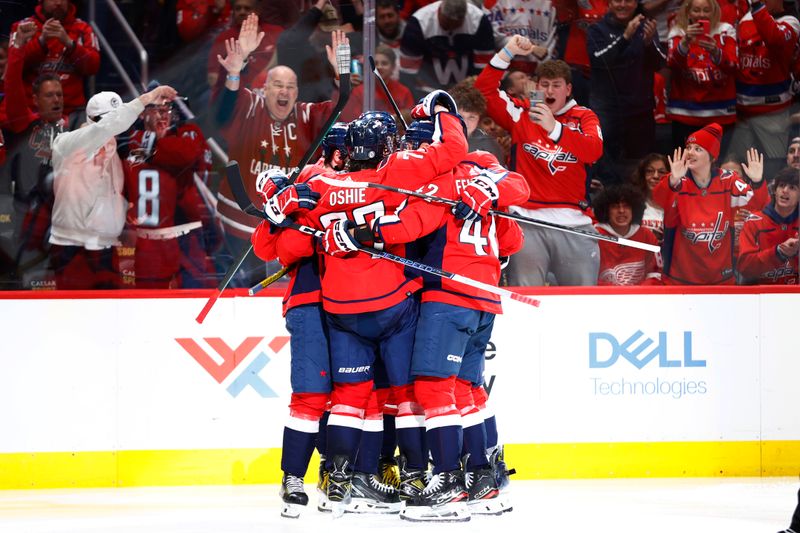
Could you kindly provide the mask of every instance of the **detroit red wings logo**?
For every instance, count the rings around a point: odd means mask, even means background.
[[[645,261],[637,261],[628,263],[622,263],[614,266],[601,272],[599,278],[600,282],[608,283],[612,285],[638,285],[645,279]]]
[[[725,222],[724,227],[722,224],[723,212],[718,212],[713,226],[709,225],[707,230],[704,228],[705,224],[701,224],[699,229],[695,223],[689,228],[683,229],[682,235],[693,244],[701,243],[703,242],[707,243],[708,249],[712,253],[719,249],[725,236],[729,230],[729,221]]]

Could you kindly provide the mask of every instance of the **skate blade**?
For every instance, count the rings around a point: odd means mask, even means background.
[[[287,518],[292,518],[294,519],[299,518],[305,506],[297,504],[284,503],[281,512],[281,516]]]
[[[331,503],[327,496],[325,492],[318,489],[317,492],[318,497],[317,500],[317,510],[320,512],[331,512]]]
[[[347,506],[347,504],[343,502],[330,502],[330,506],[333,518],[336,519],[341,518],[345,513]]]
[[[412,522],[465,522],[470,520],[471,516],[468,506],[465,502],[455,502],[433,507],[424,507],[408,506],[404,507],[400,514],[400,518]]]
[[[468,507],[471,514],[476,515],[493,515],[498,516],[513,509],[501,496],[498,496],[493,498],[481,500],[475,500],[468,502]]]
[[[392,503],[388,503],[378,502],[374,500],[352,498],[350,503],[346,508],[346,513],[367,514],[396,514],[400,512],[403,506],[402,502]]]

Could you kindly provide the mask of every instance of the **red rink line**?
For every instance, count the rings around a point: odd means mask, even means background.
[[[550,296],[627,295],[681,294],[715,294],[719,295],[738,294],[773,294],[777,293],[800,294],[800,287],[789,285],[758,285],[754,286],[683,286],[587,287],[507,287],[522,294],[544,297]],[[216,289],[192,289],[146,290],[122,289],[118,290],[86,290],[70,291],[48,290],[26,291],[0,291],[0,300],[81,299],[151,299],[194,298],[207,299]],[[269,297],[284,297],[284,288],[268,288],[259,292],[254,298]],[[227,289],[220,298],[249,297],[247,289]]]

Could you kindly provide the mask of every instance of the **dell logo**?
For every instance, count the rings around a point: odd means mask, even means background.
[[[622,342],[612,335],[605,332],[589,332],[589,368],[608,368],[615,364],[621,356],[637,368],[641,369],[657,359],[659,368],[682,367],[706,367],[706,360],[693,359],[692,348],[692,333],[687,331],[683,332],[683,357],[670,359],[667,344],[667,332],[659,332],[657,344],[652,339],[648,338],[639,330]]]

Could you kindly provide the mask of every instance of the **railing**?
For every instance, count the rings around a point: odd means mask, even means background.
[[[140,62],[140,87],[145,88],[149,82],[149,57],[146,50],[113,0],[105,0],[110,12],[119,24],[137,51]],[[135,89],[131,80],[121,63],[96,23],[96,0],[91,0],[89,8],[89,13],[90,23],[97,36],[103,50],[108,56],[114,66],[133,95],[140,95],[139,91]]]

